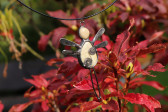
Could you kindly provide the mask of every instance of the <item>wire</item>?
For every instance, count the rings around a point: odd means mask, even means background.
[[[98,99],[100,100],[101,98],[100,87],[99,86],[97,77],[95,69],[93,67],[94,74],[96,79],[98,91],[99,91],[99,95]]]
[[[96,96],[99,101],[101,99],[100,88],[99,87],[97,78],[96,73],[94,69],[95,68],[93,68],[96,79],[98,91],[99,91],[99,98],[96,92],[96,90],[94,86],[92,75],[92,73],[91,69],[89,69],[90,71],[90,75],[93,89]]]
[[[90,18],[99,14],[105,11],[111,7],[117,0],[114,1],[108,6],[104,9],[91,15],[80,18],[68,19],[63,18],[59,18],[51,16],[48,15],[33,9],[30,7],[26,5],[22,2],[19,0],[17,0],[18,2],[24,6],[32,11],[44,16],[55,19],[60,20],[82,20]]]

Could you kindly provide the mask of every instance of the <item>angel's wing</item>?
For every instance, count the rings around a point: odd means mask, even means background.
[[[71,41],[67,40],[63,38],[61,38],[60,41],[61,44],[68,46],[73,46],[79,48],[80,48],[80,45]]]
[[[92,41],[93,44],[105,31],[105,29],[103,28],[101,28],[94,37]]]

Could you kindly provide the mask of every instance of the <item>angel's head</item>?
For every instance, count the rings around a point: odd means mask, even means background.
[[[90,33],[88,29],[86,27],[82,26],[81,26],[79,30],[79,34],[80,38],[85,39],[83,40],[87,40],[89,37]]]

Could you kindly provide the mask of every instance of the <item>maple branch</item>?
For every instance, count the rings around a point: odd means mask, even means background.
[[[60,112],[60,111],[55,101],[52,101],[52,105],[55,112]]]
[[[126,77],[126,81],[125,94],[129,93],[128,92],[129,86],[129,84],[131,77],[130,78],[131,74],[127,79]],[[124,110],[128,108],[126,106],[127,102],[126,99],[125,101],[124,99],[123,108]]]
[[[119,78],[120,78],[118,74],[116,69],[113,67],[112,66],[115,76],[116,79],[118,79],[114,82],[116,82],[116,89],[118,93],[119,90]],[[118,98],[118,102],[119,108],[119,112],[121,112],[121,101],[119,97]]]

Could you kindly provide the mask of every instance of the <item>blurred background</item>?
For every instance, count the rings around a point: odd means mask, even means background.
[[[12,105],[22,103],[29,101],[23,97],[23,95],[27,89],[32,85],[25,81],[24,82],[24,78],[29,78],[33,75],[37,75],[45,72],[53,68],[46,65],[46,61],[52,58],[58,57],[62,57],[62,54],[60,52],[63,48],[59,44],[57,38],[61,38],[62,36],[54,34],[59,31],[58,28],[63,27],[68,28],[69,32],[74,32],[62,35],[67,39],[72,40],[78,42],[76,38],[77,29],[79,28],[79,21],[71,22],[67,22],[51,19],[40,15],[33,12],[21,5],[15,0],[1,0],[0,3],[0,99],[5,107],[4,112],[9,110]],[[94,35],[96,31],[101,27],[106,27],[106,35],[110,36],[112,41],[114,41],[117,35],[123,31],[129,24],[129,19],[133,17],[135,18],[135,24],[136,30],[133,36],[132,41],[139,41],[147,39],[153,43],[163,43],[167,46],[168,34],[168,0],[162,0],[159,1],[155,0],[151,0],[138,2],[138,4],[136,0],[122,0],[100,15],[85,21],[86,25],[90,26],[91,35]],[[48,12],[51,16],[60,17],[66,17],[68,18],[79,17],[83,15],[88,15],[106,7],[113,0],[22,0],[25,4],[32,7],[32,8],[44,13]],[[150,87],[146,86],[142,86],[143,93],[160,98],[162,105],[166,108],[168,108],[168,91],[167,86],[168,72],[161,73],[159,72],[151,72],[158,77],[147,77],[148,80],[155,80],[159,82],[167,88],[163,91],[160,91]],[[145,66],[149,61],[162,63],[167,69],[168,58],[168,54],[166,50],[166,53],[162,56],[156,60],[152,60],[152,56],[148,56],[146,60],[142,60]],[[62,11],[68,16],[63,16],[61,11]],[[57,11],[61,10],[60,12],[52,13],[51,12]],[[165,96],[163,98],[159,97],[159,95]],[[46,35],[47,39],[43,39]],[[49,40],[49,36],[51,36]]]

